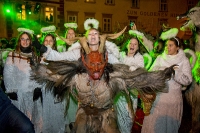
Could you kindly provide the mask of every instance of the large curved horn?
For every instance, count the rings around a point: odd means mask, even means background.
[[[85,50],[86,54],[89,54],[90,53],[90,49],[87,43],[87,41],[86,37],[75,37],[71,39],[67,39],[70,41],[74,41],[79,40],[80,43],[84,50]]]
[[[114,34],[106,34],[100,35],[100,43],[101,41],[99,48],[99,52],[102,53],[103,53],[106,39],[108,38],[111,39],[115,39],[121,35],[122,35],[125,30],[126,30],[127,26],[123,29],[123,30],[118,33]]]
[[[79,40],[79,42],[85,51],[87,55],[88,54],[90,53],[90,49],[87,43],[87,41],[86,37],[75,37],[71,39],[68,39],[66,40],[73,41]]]
[[[84,50],[85,50],[86,54],[89,54],[90,53],[90,49],[87,43],[87,41],[86,37],[79,37],[79,39],[80,43]]]
[[[85,51],[87,55],[88,54],[90,53],[90,50],[87,44],[87,42],[86,37],[75,37],[71,39],[68,39],[61,37],[57,34],[56,34],[60,39],[66,42],[66,43],[71,45],[72,43],[78,40],[79,40],[81,45]]]
[[[115,39],[119,37],[121,35],[122,35],[125,30],[126,30],[127,26],[125,27],[123,27],[125,28],[121,31],[117,33],[113,34],[107,34],[107,38],[111,39]]]
[[[90,53],[90,49],[88,45],[87,46],[87,41],[85,37],[76,37],[69,39],[68,39],[61,37],[57,34],[55,35],[59,36],[57,37],[64,41],[68,44],[70,44],[70,45],[74,42],[78,40],[79,40],[81,45],[85,51],[87,55],[88,54]]]
[[[72,39],[67,39],[58,35],[59,34],[55,33],[58,37],[58,38],[62,40],[68,44],[70,45],[74,43],[76,41],[80,39],[76,37]]]

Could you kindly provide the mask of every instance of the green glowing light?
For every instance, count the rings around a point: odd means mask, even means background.
[[[6,9],[6,12],[9,13],[10,13],[10,9]]]
[[[3,8],[5,13],[9,14],[13,11],[12,10],[11,4],[6,2],[5,4],[4,2],[4,7]]]

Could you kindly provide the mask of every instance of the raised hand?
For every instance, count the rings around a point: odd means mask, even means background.
[[[32,41],[32,46],[33,46],[38,50],[36,51],[40,51],[40,53],[45,53],[47,51],[47,47],[41,44],[40,43],[38,40],[37,36],[34,34],[33,35],[34,41]]]
[[[33,35],[34,40],[32,42],[32,46],[34,46],[37,50],[41,51],[40,50],[42,46],[38,40],[37,36],[34,34]]]

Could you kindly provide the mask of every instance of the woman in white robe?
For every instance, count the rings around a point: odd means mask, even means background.
[[[191,68],[190,63],[184,52],[180,47],[180,46],[179,42],[177,38],[172,38],[167,40],[165,50],[162,55],[159,55],[155,61],[150,69],[150,71],[162,70],[172,65],[176,64],[177,66],[174,68],[175,72],[174,78],[168,81],[168,85],[169,89],[167,93],[161,93],[157,95],[155,100],[152,106],[150,114],[144,118],[142,130],[142,133],[178,133],[179,128],[181,123],[183,108],[182,89],[187,87],[183,87],[189,85],[192,81]]]
[[[34,99],[34,91],[37,87],[39,91],[41,87],[41,85],[37,84],[36,81],[30,79],[30,71],[31,69],[30,64],[33,52],[32,51],[31,42],[32,44],[32,38],[31,34],[34,31],[26,29],[24,32],[22,27],[17,30],[21,32],[18,38],[16,47],[15,51],[10,52],[7,58],[6,62],[4,66],[4,73],[3,71],[4,78],[4,82],[6,90],[6,92],[12,101],[12,103],[28,117],[34,125],[35,131],[38,133],[42,132],[42,105],[41,98],[37,99],[38,98]],[[37,97],[42,93],[38,92],[39,95],[35,96]]]
[[[72,122],[75,122],[75,117],[77,109],[77,105],[71,98],[69,101],[69,107],[67,111],[66,108],[66,100],[62,101],[58,98],[53,95],[53,92],[47,91],[52,89],[47,89],[45,85],[44,86],[42,90],[43,98],[43,133],[51,133],[49,132],[56,133],[64,133],[66,124],[68,124]],[[43,27],[41,30],[41,31],[44,35],[42,39],[42,43],[44,46],[49,47],[56,51],[58,50],[56,37],[55,33],[56,27],[54,26],[49,26],[47,27]],[[44,61],[47,60],[43,57],[42,56],[41,63],[48,64]],[[68,112],[67,114],[66,116],[66,112]]]

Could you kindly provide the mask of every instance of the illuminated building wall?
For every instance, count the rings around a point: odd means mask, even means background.
[[[177,24],[176,16],[180,14],[185,13],[188,9],[188,8],[192,7],[196,4],[198,0],[175,0],[177,1],[171,0],[65,0],[65,22],[73,22],[73,21],[78,23],[79,29],[78,27],[80,33],[84,33],[83,25],[84,21],[88,18],[94,18],[99,20],[100,24],[99,25],[101,32],[107,33],[105,32],[112,33],[118,31],[125,26],[129,25],[130,21],[134,21],[136,24],[138,29],[142,30],[155,36],[159,32],[161,27],[163,23],[168,24],[172,26],[176,26]]]
[[[40,34],[40,28],[45,26],[54,25],[57,27],[56,33],[64,36],[65,30],[64,23],[69,22],[77,22],[78,26],[78,31],[81,35],[85,32],[83,24],[87,18],[94,18],[100,21],[99,28],[102,33],[112,33],[117,32],[123,28],[124,26],[128,26],[131,21],[135,22],[139,30],[142,30],[155,36],[159,33],[160,30],[163,23],[168,24],[173,27],[178,25],[178,21],[176,20],[176,16],[180,14],[184,13],[190,8],[196,5],[199,0],[30,0],[26,1],[22,0],[0,0],[0,6],[2,10],[0,14],[1,23],[0,28],[0,38],[6,37],[7,38],[16,37],[18,33],[16,29],[19,27],[25,27],[35,30],[36,34]],[[5,1],[9,1],[12,9],[12,12],[9,16],[4,9]],[[41,5],[39,12],[33,13],[36,6],[36,3],[42,4]],[[22,4],[22,13],[15,9],[18,4]],[[28,15],[28,11],[26,9],[26,4],[30,5],[32,13]]]

